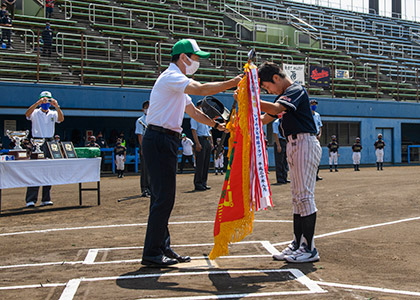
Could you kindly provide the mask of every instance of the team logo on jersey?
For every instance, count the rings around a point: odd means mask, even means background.
[[[51,121],[54,122],[54,118],[52,117],[51,116]]]
[[[284,100],[290,102],[291,102],[292,99],[286,96],[282,96],[281,95],[280,100]]]

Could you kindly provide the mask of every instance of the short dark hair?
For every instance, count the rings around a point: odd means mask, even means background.
[[[180,56],[182,53],[181,53],[179,54],[178,54],[171,56],[171,62],[175,63],[176,62],[178,61]],[[187,55],[190,59],[193,54],[194,53],[185,53],[185,55]]]
[[[143,102],[142,106],[143,110],[148,104],[149,106],[149,100],[146,100],[148,101]]]
[[[286,78],[286,74],[280,67],[280,66],[275,63],[266,61],[261,65],[260,66],[258,70],[258,74],[260,79],[260,83],[263,82],[273,82],[274,84],[273,77],[274,75],[278,75],[282,78]]]

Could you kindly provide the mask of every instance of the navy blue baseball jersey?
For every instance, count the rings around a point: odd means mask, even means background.
[[[283,115],[281,125],[285,137],[293,134],[306,133],[311,133],[316,134],[317,132],[315,124],[310,106],[309,97],[306,90],[299,84],[295,82],[287,88],[285,92],[277,97],[275,101],[281,104],[288,109],[286,111]]]

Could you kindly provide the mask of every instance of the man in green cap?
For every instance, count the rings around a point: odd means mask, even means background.
[[[185,76],[194,74],[200,66],[199,58],[208,58],[211,54],[201,50],[194,39],[184,39],[179,41],[173,46],[170,66],[158,78],[155,83],[150,96],[150,103],[146,120],[148,125],[143,141],[143,153],[150,176],[151,200],[142,260],[142,265],[159,267],[171,265],[181,262],[190,262],[190,256],[180,256],[170,248],[170,237],[168,227],[169,218],[175,202],[176,171],[177,165],[177,152],[182,131],[182,122],[185,113],[198,122],[203,123],[213,128],[221,131],[225,131],[225,124],[221,124],[210,118],[194,106],[188,94],[205,96],[216,94],[237,86],[243,75],[221,82],[201,83]]]

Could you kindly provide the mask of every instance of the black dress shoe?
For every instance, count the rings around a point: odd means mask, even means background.
[[[211,187],[207,185],[203,186],[208,190],[209,189],[211,189]]]
[[[205,191],[208,189],[206,187],[202,186],[195,186],[195,191]]]
[[[316,177],[316,181],[323,180],[323,178],[318,176]]]
[[[164,256],[158,257],[143,257],[141,263],[143,265],[151,267],[163,267],[173,265],[178,263],[178,260],[174,259],[168,257],[163,255]]]
[[[179,263],[190,262],[191,260],[190,256],[182,256],[178,254],[171,249],[165,251],[165,255],[169,258],[174,259],[176,259]]]

